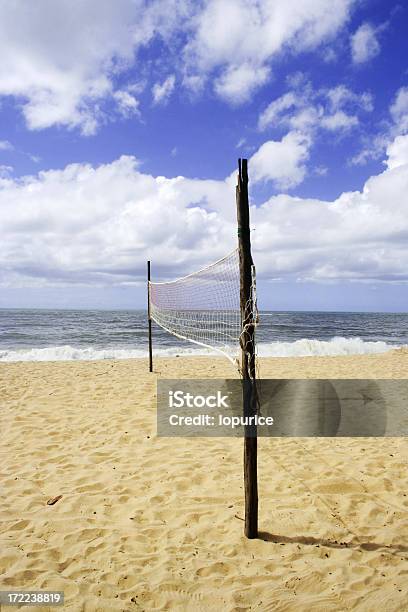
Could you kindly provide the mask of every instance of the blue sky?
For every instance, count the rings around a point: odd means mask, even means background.
[[[377,0],[304,0],[303,4],[280,0],[209,0],[201,2],[162,0],[79,1],[74,8],[67,0],[29,2],[5,0],[0,7],[0,49],[3,59],[0,71],[0,307],[143,307],[145,262],[151,258],[155,274],[162,279],[181,275],[222,256],[235,245],[234,173],[238,156],[249,157],[254,256],[258,270],[261,306],[275,309],[406,310],[407,285],[408,189],[408,6]]]

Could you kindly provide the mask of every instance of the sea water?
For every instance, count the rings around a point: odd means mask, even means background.
[[[141,358],[147,356],[147,321],[146,310],[68,310],[0,309],[0,361],[43,361]],[[258,352],[260,356],[285,356],[340,355],[379,353],[403,346],[408,345],[408,313],[292,312],[261,312],[257,334]],[[154,353],[158,356],[208,355],[209,350],[179,339],[153,324]]]

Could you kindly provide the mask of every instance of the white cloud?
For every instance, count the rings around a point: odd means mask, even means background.
[[[123,117],[127,117],[140,114],[139,107],[139,102],[132,94],[125,90],[117,90],[113,96],[117,103],[119,111]]]
[[[264,143],[249,161],[249,168],[253,182],[266,181],[273,181],[278,188],[286,189],[296,186],[302,182],[305,176],[306,170],[304,163],[308,159],[310,142],[308,138],[301,134],[296,132],[290,132],[280,141],[269,141]]]
[[[262,131],[269,127],[283,126],[306,133],[318,128],[325,129],[332,131],[339,130],[347,130],[359,124],[358,114],[362,111],[369,112],[373,110],[372,96],[369,92],[355,93],[343,85],[336,86],[330,89],[322,89],[314,90],[311,84],[298,77],[290,82],[295,89],[288,92],[271,102],[265,110],[259,115],[258,128]]]
[[[390,105],[390,113],[395,125],[399,132],[403,133],[408,131],[408,87],[402,87],[397,91],[394,102]]]
[[[359,93],[354,92],[344,85],[339,85],[327,90],[323,90],[332,107],[332,110],[336,111],[343,108],[347,105],[352,105],[365,111],[369,112],[373,111],[373,99],[371,93],[367,92]]]
[[[11,0],[6,0],[0,4],[0,96],[14,96],[21,107],[28,127],[35,130],[57,125],[80,128],[84,134],[92,134],[97,130],[99,123],[106,119],[103,104],[113,96],[118,100],[115,83],[117,75],[134,64],[137,50],[148,43],[159,33],[165,41],[168,32],[173,30],[185,8],[186,3],[181,0],[154,0],[148,3],[143,0],[124,0],[114,3],[109,0],[83,0],[75,4],[75,11],[70,0],[40,0],[34,4],[29,0],[20,0],[17,4]],[[123,112],[124,106],[120,103],[118,111]],[[124,103],[129,110],[129,102]]]
[[[284,112],[299,107],[299,102],[294,92],[288,92],[271,102],[265,110],[261,114],[259,118],[258,125],[259,129],[263,130],[270,126],[274,126],[280,123]]]
[[[365,63],[380,53],[380,45],[377,38],[377,30],[367,23],[363,23],[351,37],[351,51],[353,63],[358,64]]]
[[[363,142],[363,147],[353,156],[349,160],[349,165],[364,166],[369,160],[377,159],[381,157],[390,141],[389,135],[380,133],[376,135],[364,136],[362,140]]]
[[[54,126],[80,129],[85,134],[94,134],[102,122],[113,119],[112,109],[107,107],[126,92],[129,96],[135,93],[123,81],[118,87],[119,75],[123,77],[132,67],[133,77],[149,79],[150,87],[157,78],[155,71],[156,62],[138,62],[138,51],[159,37],[178,74],[168,77],[164,83],[155,83],[153,93],[155,102],[165,101],[173,90],[175,77],[198,96],[208,82],[220,97],[235,104],[248,100],[255,90],[267,81],[271,72],[271,63],[284,52],[293,54],[314,49],[334,36],[346,23],[355,0],[304,0],[298,3],[281,0],[210,0],[198,3],[187,0],[99,0],[95,9],[95,0],[81,0],[73,9],[70,0],[39,0],[34,5],[31,0],[4,0],[0,5],[0,96],[13,96],[21,109],[29,129],[38,130]],[[136,110],[137,95],[132,103],[119,103],[117,109],[122,115]]]
[[[153,177],[139,172],[137,160],[130,157],[122,157],[115,162],[95,168],[86,164],[71,164],[63,170],[40,172],[38,176],[20,180],[0,180],[0,267],[3,271],[3,283],[10,283],[10,277],[21,283],[117,283],[133,280],[139,271],[144,270],[144,261],[147,249],[160,269],[177,268],[179,262],[185,263],[185,254],[190,251],[192,267],[202,258],[200,250],[221,255],[229,240],[232,245],[234,234],[232,228],[235,210],[231,212],[231,225],[227,216],[212,211],[219,209],[219,202],[229,201],[226,195],[231,189],[226,183],[178,178]]]
[[[333,131],[341,129],[349,129],[354,126],[358,125],[359,121],[356,115],[348,115],[342,111],[337,111],[335,114],[323,117],[320,125],[325,128],[329,130]]]
[[[244,63],[237,66],[231,65],[223,72],[221,76],[217,78],[214,85],[215,91],[220,97],[233,104],[240,104],[250,99],[253,93],[257,88],[265,83],[268,79],[270,71],[267,66],[254,66],[248,63]]]
[[[187,26],[192,32],[191,39],[184,49],[184,85],[196,93],[201,92],[208,80],[213,82],[215,93],[232,104],[239,104],[250,99],[254,92],[270,78],[272,61],[284,53],[296,54],[306,50],[311,50],[334,37],[347,21],[355,0],[340,0],[334,4],[328,0],[305,0],[301,3],[294,3],[283,0],[260,0],[256,4],[249,0],[209,0],[202,5],[202,10],[195,13]]]
[[[5,140],[0,140],[0,151],[4,151],[11,150],[14,148],[12,144],[9,141]]]
[[[401,87],[396,93],[394,99],[390,105],[389,110],[389,119],[379,122],[380,128],[376,133],[363,137],[363,145],[360,151],[353,156],[349,162],[352,165],[363,165],[372,160],[379,159],[398,135],[402,135],[408,132],[408,87]]]
[[[221,69],[221,74],[216,78],[215,89],[218,94],[234,103],[239,103],[248,99],[255,89],[264,83],[268,76],[271,60],[284,50],[293,54],[313,49],[336,34],[348,19],[354,0],[338,0],[335,4],[329,0],[305,0],[296,3],[283,0],[261,0],[255,3],[250,0],[210,0],[205,3],[204,9],[196,18],[196,27],[192,39],[184,51],[188,74],[211,75],[215,69]]]
[[[221,256],[235,245],[236,235],[234,180],[229,177],[225,181],[156,177],[142,173],[135,158],[123,157],[113,162],[96,168],[86,164],[73,164],[62,170],[42,172],[36,177],[0,179],[0,281],[3,286],[49,285],[80,283],[88,285],[112,285],[144,280],[146,258],[155,261],[155,276],[172,277],[192,271]],[[345,193],[332,202],[281,194],[271,198],[260,206],[251,208],[254,256],[259,276],[264,278],[309,279],[321,281],[337,279],[389,281],[408,281],[408,253],[406,246],[408,231],[408,160],[407,149],[408,135],[397,139],[389,149],[388,167],[380,174],[369,179],[361,191]],[[277,143],[262,148],[250,159],[250,186],[256,178],[279,178],[269,161],[277,162],[277,151],[291,148],[288,144]],[[296,151],[295,134],[287,138]]]
[[[13,168],[12,166],[0,164],[0,179],[3,178],[8,178],[11,174],[13,172]]]
[[[404,136],[400,135],[387,147],[387,159],[385,163],[389,169],[393,169],[402,166],[408,166],[408,136]]]
[[[402,162],[407,160],[407,141],[398,143],[399,151],[397,155],[400,165],[368,179],[361,192],[344,193],[334,202],[296,198],[284,195],[274,197],[253,212],[255,259],[260,274],[270,278],[276,276],[306,280],[336,280],[343,279],[368,281],[375,280],[384,281],[407,282],[408,253],[406,246],[408,231],[408,202],[404,194],[408,188],[408,164]]]
[[[174,89],[176,80],[175,75],[170,75],[161,83],[157,83],[152,87],[153,100],[155,104],[163,104],[167,102],[171,95]]]

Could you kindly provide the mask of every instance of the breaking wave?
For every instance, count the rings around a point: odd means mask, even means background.
[[[258,343],[258,353],[260,357],[287,357],[320,356],[354,355],[384,353],[390,350],[401,348],[399,345],[391,344],[381,341],[364,341],[358,337],[347,338],[343,337],[334,337],[329,340],[322,340],[302,339],[291,342]],[[13,350],[0,350],[0,362],[47,361],[103,360],[108,359],[115,360],[147,357],[147,348],[124,349],[87,347],[81,348],[65,345],[40,348]],[[156,347],[153,354],[157,357],[168,357],[210,355],[214,355],[214,352],[198,346],[184,347],[175,346],[171,347]]]

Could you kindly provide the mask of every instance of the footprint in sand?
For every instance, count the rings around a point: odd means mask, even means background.
[[[230,566],[223,562],[216,562],[209,566],[204,567],[197,570],[196,575],[205,577],[210,576],[217,575],[226,576],[230,571]]]
[[[365,490],[359,483],[337,480],[333,480],[332,482],[328,482],[315,487],[315,492],[322,493],[340,495],[348,493],[360,493]]]

